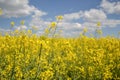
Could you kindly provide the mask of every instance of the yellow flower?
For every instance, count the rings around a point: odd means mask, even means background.
[[[10,23],[12,28],[13,26],[14,28],[15,23],[13,21]]]
[[[28,34],[32,34],[32,30],[28,30],[27,32]]]
[[[49,29],[46,28],[45,31],[46,34],[49,34],[50,30],[49,32]]]
[[[52,28],[56,27],[57,23],[55,22],[51,22],[51,25],[50,25]]]
[[[101,23],[99,22],[97,22],[97,26],[100,27],[101,25]]]
[[[63,19],[63,16],[59,15],[60,16],[56,16],[57,21],[59,21]]]
[[[18,33],[20,31],[16,30],[15,29],[14,33]]]
[[[23,24],[24,26],[25,21],[23,20],[20,22],[22,26]]]
[[[0,7],[0,15],[4,14],[3,13],[2,9]]]
[[[85,33],[89,30],[86,28],[84,28],[83,31]]]
[[[41,72],[40,76],[42,79],[43,80],[48,80],[53,78],[53,73],[54,75],[53,71],[49,70],[45,70],[47,71]]]

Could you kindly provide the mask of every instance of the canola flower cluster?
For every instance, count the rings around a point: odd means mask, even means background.
[[[76,38],[50,38],[43,36],[37,36],[28,31],[27,34],[20,33],[17,31],[13,32],[18,35],[11,36],[6,34],[5,36],[0,35],[0,80],[101,80],[116,79],[116,80],[120,79],[120,41],[118,38],[110,37],[93,38],[89,38],[85,36],[83,36]]]

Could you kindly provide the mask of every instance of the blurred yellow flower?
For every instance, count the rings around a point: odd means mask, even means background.
[[[14,33],[18,33],[20,31],[16,30],[15,29]]]
[[[50,26],[53,28],[56,27],[57,23],[55,22],[51,22]]]
[[[97,26],[100,27],[101,25],[101,23],[99,22],[97,22]]]
[[[48,34],[49,34],[49,29],[45,29],[45,33]]]
[[[85,33],[89,30],[86,28],[84,28],[83,31]]]
[[[29,34],[32,34],[32,30],[27,30],[28,35]]]
[[[0,15],[4,14],[3,13],[2,9],[0,7]]]
[[[25,21],[23,20],[19,23],[22,25],[24,25]]]
[[[59,15],[60,16],[56,16],[56,20],[59,21],[63,19],[63,16]]]
[[[15,23],[13,21],[10,23],[12,28],[13,26],[14,28]]]

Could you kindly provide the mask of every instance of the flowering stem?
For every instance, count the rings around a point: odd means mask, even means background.
[[[52,36],[55,37],[55,35],[57,28],[57,24],[56,26]],[[60,21],[55,22],[58,24],[59,22]]]
[[[14,59],[13,62],[14,60],[12,69],[11,74],[11,79],[9,80],[13,80],[14,76],[15,66],[15,53],[12,55],[14,55],[13,58]]]

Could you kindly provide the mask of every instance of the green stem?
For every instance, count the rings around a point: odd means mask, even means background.
[[[39,75],[40,71],[40,63],[38,63],[38,67],[37,68],[38,70],[35,77],[35,80],[37,80],[37,76]],[[40,46],[39,58],[39,62],[40,61],[42,50],[42,43]]]
[[[57,28],[57,24],[53,33],[52,37],[55,37],[55,35]],[[59,22],[60,21],[55,22],[58,24]]]

